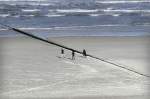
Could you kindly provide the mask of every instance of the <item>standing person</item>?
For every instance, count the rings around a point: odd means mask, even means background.
[[[61,52],[61,57],[64,58],[64,49],[62,47]]]
[[[86,51],[87,50],[83,49],[83,55],[86,59],[87,53],[86,55]]]
[[[72,60],[75,60],[75,52],[76,51],[72,50]]]

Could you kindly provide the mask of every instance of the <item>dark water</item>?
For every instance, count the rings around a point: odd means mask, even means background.
[[[22,2],[16,1],[17,2],[11,1],[8,2],[0,1],[0,23],[6,24],[14,27],[24,29],[24,30],[29,32],[43,37],[54,36],[142,36],[149,35],[150,33],[150,2],[148,1],[140,0],[141,2],[134,0],[134,2],[131,2],[131,0],[124,0],[127,1],[123,3],[121,2],[108,2],[101,0],[73,0],[75,1],[69,0],[48,0],[50,1],[37,2],[31,1],[33,2],[21,1]],[[4,27],[0,26],[0,36],[14,36],[19,35],[14,32],[9,30],[4,30],[3,31]]]

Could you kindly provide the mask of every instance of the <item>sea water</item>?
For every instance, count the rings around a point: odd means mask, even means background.
[[[38,2],[33,0],[34,1],[5,1],[1,0],[0,3],[0,23],[2,23],[34,34],[41,37],[46,37],[73,36],[146,36],[150,34],[150,3],[149,1],[141,0],[140,1],[136,0],[132,1],[128,0],[121,1],[113,0],[106,1],[100,0],[73,0],[75,1],[69,0],[56,0],[52,1],[52,0]],[[0,35],[1,37],[8,36],[21,36],[21,35],[0,25]]]

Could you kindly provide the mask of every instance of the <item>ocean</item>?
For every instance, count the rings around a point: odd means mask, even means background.
[[[145,36],[150,35],[150,1],[146,0],[108,0],[73,0],[75,1],[69,0],[58,0],[36,1],[32,0],[34,1],[0,1],[0,23],[1,23],[17,28],[21,29],[30,33],[32,33],[41,37],[49,37],[70,36]],[[0,36],[2,37],[6,37],[19,36],[21,35],[11,30],[9,30],[0,25]]]

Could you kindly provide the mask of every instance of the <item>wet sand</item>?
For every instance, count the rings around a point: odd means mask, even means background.
[[[0,66],[1,64],[0,70],[1,69],[0,94],[2,98],[7,99],[7,98],[12,99],[52,99],[56,98],[61,99],[148,99],[149,87],[149,82],[148,78],[111,65],[95,59],[89,58],[91,57],[84,58],[80,55],[76,54],[76,60],[70,60],[72,52],[65,50],[65,58],[58,58],[60,55],[60,48],[52,45],[47,44],[43,42],[31,39],[27,37],[13,37],[11,38],[0,38],[0,46],[1,44],[0,53],[1,59]],[[149,37],[59,37],[55,38],[49,38],[49,40],[55,41],[59,43],[76,49],[81,51],[84,49],[86,49],[88,53],[123,65],[129,68],[137,71],[146,75],[149,75],[149,66],[148,62],[149,58],[148,52],[150,43],[149,42]]]

